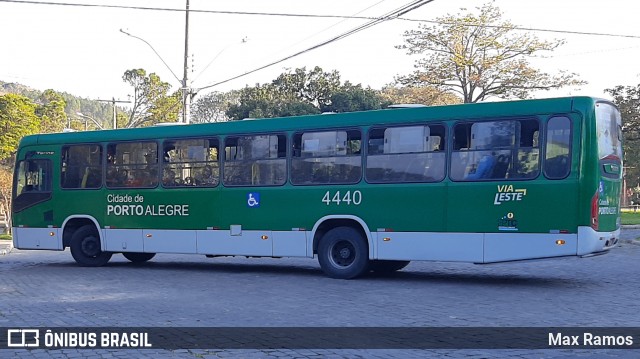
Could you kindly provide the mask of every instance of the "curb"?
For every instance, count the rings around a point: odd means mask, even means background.
[[[640,240],[638,239],[620,239],[620,243],[622,243],[634,245],[640,245]],[[640,225],[621,225],[621,229],[640,229]]]
[[[619,242],[622,243],[627,244],[636,245],[640,246],[640,240],[636,239],[620,239]]]
[[[8,255],[13,249],[13,241],[7,241],[9,242],[8,244],[0,243],[0,255]]]
[[[621,225],[621,228],[624,229],[640,229],[640,225]]]

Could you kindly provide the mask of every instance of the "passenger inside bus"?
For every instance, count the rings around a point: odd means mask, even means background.
[[[211,166],[207,165],[205,165],[199,175],[200,176],[196,176],[195,182],[197,182],[195,184],[199,186],[214,186],[218,184],[218,177],[213,174],[213,170]]]
[[[469,173],[465,179],[477,179],[490,178],[492,175],[493,169],[496,164],[496,158],[492,155],[484,155],[480,160],[477,165],[476,169],[474,173]]]

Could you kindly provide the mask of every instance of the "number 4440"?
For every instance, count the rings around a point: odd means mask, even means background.
[[[348,191],[341,193],[341,191],[337,191],[332,194],[331,191],[327,191],[322,198],[322,202],[328,205],[334,204],[339,205],[344,202],[347,205],[360,205],[362,198],[362,193],[358,190],[354,191]]]

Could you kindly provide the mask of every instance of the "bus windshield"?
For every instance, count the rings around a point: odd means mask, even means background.
[[[601,102],[596,105],[596,118],[597,128],[598,150],[599,159],[613,159],[622,160],[622,145],[621,116],[618,110],[611,104]]]

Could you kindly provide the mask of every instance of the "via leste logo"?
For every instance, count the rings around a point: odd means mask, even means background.
[[[503,203],[507,202],[522,201],[527,194],[527,190],[523,188],[516,188],[512,185],[497,185],[497,191],[494,198],[494,205],[500,205]]]

